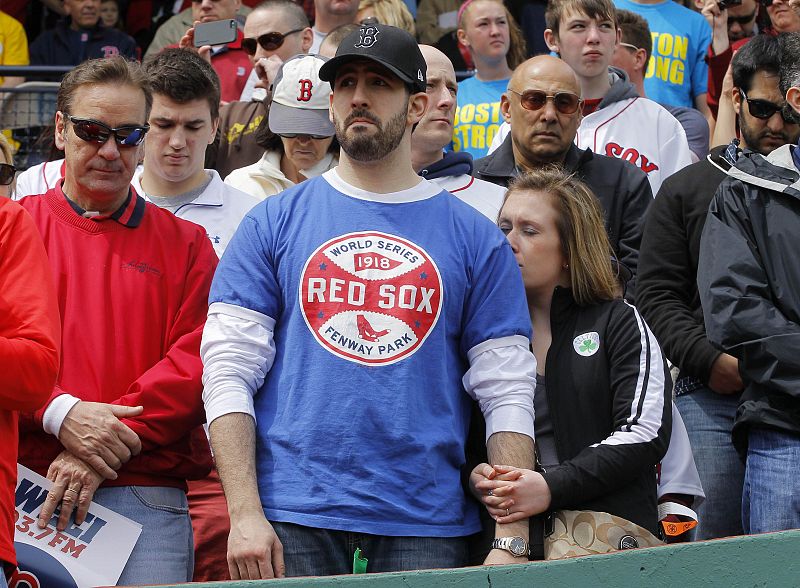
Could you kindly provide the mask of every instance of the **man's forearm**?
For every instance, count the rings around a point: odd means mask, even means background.
[[[255,446],[255,421],[250,415],[242,413],[231,413],[219,417],[209,425],[210,437],[217,469],[223,486],[231,519],[258,511],[263,515],[256,477]]]
[[[533,438],[523,434],[510,432],[496,432],[487,441],[487,451],[489,463],[493,465],[506,465],[526,469],[533,470],[535,463]],[[527,540],[529,536],[529,527],[528,518],[514,523],[501,524],[497,522],[495,530],[495,537],[520,536]]]

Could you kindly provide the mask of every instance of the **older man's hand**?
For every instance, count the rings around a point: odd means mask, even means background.
[[[143,406],[133,407],[81,401],[75,404],[67,414],[59,431],[58,437],[63,446],[77,458],[84,461],[97,473],[107,479],[117,479],[116,471],[141,451],[141,442],[137,434],[119,419],[139,416],[143,411]]]
[[[84,462],[67,451],[63,451],[51,464],[47,473],[47,478],[55,483],[48,493],[39,515],[38,526],[44,529],[52,517],[56,508],[60,503],[61,507],[60,515],[57,524],[57,531],[63,531],[67,526],[72,513],[76,508],[75,524],[81,524],[84,520],[95,492],[104,479]]]

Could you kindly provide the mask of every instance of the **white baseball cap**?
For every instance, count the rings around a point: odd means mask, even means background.
[[[327,59],[316,55],[296,55],[283,63],[273,83],[271,103],[268,122],[270,130],[277,135],[297,134],[329,137],[335,135],[335,129],[329,118],[329,110],[331,87],[329,83],[320,79],[319,70]]]

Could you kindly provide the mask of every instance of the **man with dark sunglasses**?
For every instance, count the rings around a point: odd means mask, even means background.
[[[745,463],[741,510],[743,531],[748,534],[800,528],[800,484],[797,473],[800,468],[800,315],[800,265],[796,254],[800,223],[798,179],[800,160],[796,134],[791,142],[773,150],[767,155],[744,151],[727,174],[711,202],[702,235],[697,276],[708,339],[718,348],[736,358],[743,386],[733,422],[732,441]],[[769,101],[778,102],[783,95],[793,115],[800,113],[800,33],[780,35],[780,93]],[[754,114],[755,87],[750,89],[750,114]],[[782,118],[777,111],[766,121]]]
[[[581,85],[575,73],[565,61],[552,56],[537,56],[521,64],[514,72],[507,92],[501,97],[501,115],[510,125],[510,132],[496,151],[475,162],[474,177],[504,186],[521,172],[552,164],[562,165],[586,182],[601,202],[610,239],[618,259],[635,274],[638,263],[638,252],[641,236],[641,221],[652,199],[652,192],[646,173],[624,160],[595,153],[590,149],[581,149],[575,145],[575,138],[582,119],[581,104]],[[627,296],[633,298],[634,282],[628,284]]]
[[[753,5],[753,0],[742,0],[741,5],[721,9],[717,0],[695,0],[702,8],[702,12],[712,27],[713,35],[706,59],[708,66],[708,104],[716,118],[720,101],[727,99],[722,93],[724,78],[732,59],[733,54],[750,41],[755,33],[774,35],[800,31],[800,15],[791,9],[788,0],[760,0]],[[766,11],[768,26],[758,30],[755,24],[757,18],[760,22],[759,14],[763,15]]]
[[[552,0],[547,7],[545,39],[549,47],[572,68],[581,83],[582,97],[581,107],[583,116],[575,140],[577,147],[590,148],[593,152],[627,160],[646,172],[653,193],[657,192],[663,179],[692,162],[691,152],[682,126],[664,107],[644,97],[630,81],[625,72],[612,66],[615,50],[619,48],[620,34],[617,11],[611,0]],[[500,144],[503,128],[493,142],[493,146]],[[640,131],[646,126],[647,133]]]
[[[779,62],[789,58],[781,53],[777,38],[759,34],[742,48],[733,59],[734,105],[740,129],[740,140],[713,148],[706,158],[682,170],[665,181],[647,215],[641,247],[637,304],[670,360],[680,371],[675,387],[675,402],[685,422],[706,499],[697,509],[699,522],[696,539],[709,539],[742,534],[741,508],[744,468],[731,440],[731,433],[744,386],[739,362],[733,353],[720,351],[706,331],[698,283],[701,236],[711,201],[732,166],[746,154],[768,156],[780,146],[797,141],[800,128],[783,117],[784,100],[778,85]],[[753,316],[755,323],[762,323],[764,316]],[[725,182],[722,189],[731,191],[731,184]],[[725,270],[739,266],[737,259]],[[719,253],[724,253],[726,245],[720,245]]]
[[[234,170],[253,164],[259,160],[264,152],[256,140],[256,132],[264,118],[268,114],[270,75],[276,73],[281,64],[295,55],[308,53],[312,44],[313,36],[308,19],[301,7],[290,0],[267,0],[255,8],[249,15],[245,23],[243,45],[254,67],[248,86],[263,88],[260,94],[255,94],[251,91],[252,97],[235,101],[221,107],[218,137],[207,152],[206,167],[214,167],[224,179]]]
[[[142,151],[152,99],[151,87],[139,63],[116,57],[86,61],[66,75],[58,91],[54,144],[65,151],[64,178],[45,194],[21,199],[44,239],[62,313],[63,366],[46,405],[23,421],[20,437],[20,462],[55,482],[41,509],[39,524],[43,528],[59,506],[58,530],[66,529],[75,508],[75,524],[83,524],[91,500],[142,524],[142,533],[118,581],[127,585],[190,581],[192,577],[192,528],[187,509],[186,480],[202,478],[210,470],[210,456],[203,428],[202,387],[199,348],[211,279],[218,260],[204,229],[146,201],[130,185]]]

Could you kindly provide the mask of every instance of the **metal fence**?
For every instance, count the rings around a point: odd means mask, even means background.
[[[54,116],[56,111],[56,97],[59,86],[58,79],[71,68],[39,66],[26,67],[0,67],[0,77],[24,77],[26,81],[16,87],[0,88],[0,132],[6,135],[15,151],[14,157],[17,168],[22,170],[50,159],[54,152],[53,131]]]

